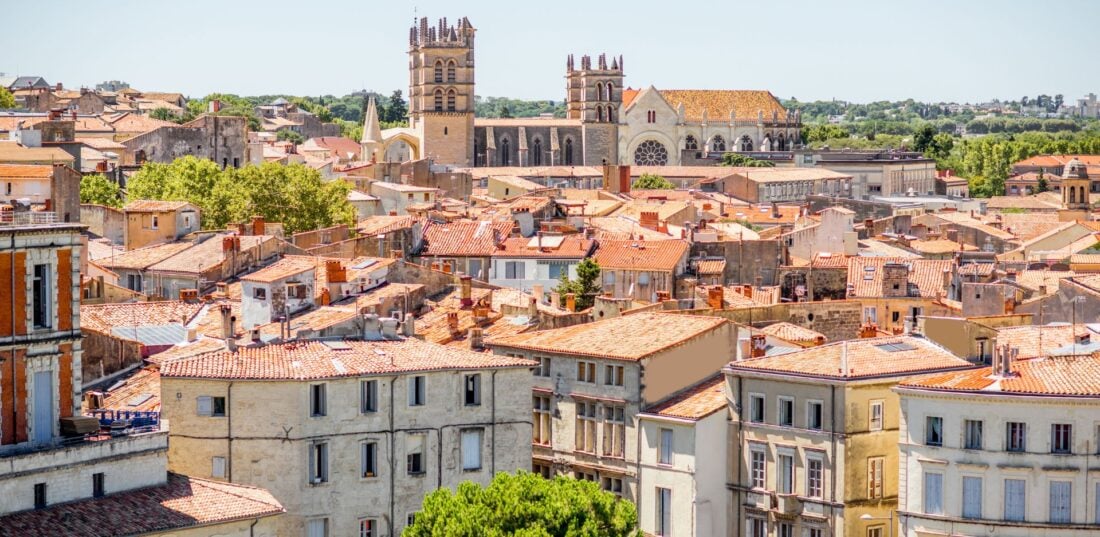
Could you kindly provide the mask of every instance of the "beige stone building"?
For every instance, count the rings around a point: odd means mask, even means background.
[[[897,505],[898,432],[899,422],[897,395],[890,390],[900,380],[912,375],[970,368],[974,365],[925,339],[905,336],[842,341],[780,355],[733,362],[725,369],[731,401],[729,488],[732,492],[730,536],[759,537],[826,537],[831,536],[886,537],[890,534],[888,520]]]
[[[601,268],[602,290],[611,293],[616,298],[633,298],[639,300],[655,302],[664,294],[671,297],[675,289],[676,278],[684,273],[687,266],[690,247],[687,241],[674,239],[655,241],[633,240],[612,240],[600,241],[593,258]]]
[[[128,203],[123,209],[125,216],[124,246],[128,250],[174,241],[200,229],[200,213],[198,207],[187,202],[178,201],[135,200]]]
[[[734,356],[736,327],[720,318],[658,313],[642,313],[579,325],[490,339],[485,342],[497,355],[527,358],[539,362],[534,374],[533,403],[533,470],[544,475],[570,475],[599,482],[603,488],[632,501],[648,502],[653,490],[638,488],[640,441],[638,414],[646,408],[714,374]]]
[[[360,320],[366,339],[298,341],[212,353],[165,363],[162,367],[163,413],[171,422],[169,457],[171,469],[210,479],[267,488],[288,509],[277,529],[277,535],[342,536],[353,535],[399,535],[420,508],[425,495],[440,487],[454,487],[465,480],[487,485],[494,473],[529,468],[531,455],[529,391],[532,361],[447,347],[399,336],[397,320],[366,316]],[[233,324],[227,313],[223,323]]]

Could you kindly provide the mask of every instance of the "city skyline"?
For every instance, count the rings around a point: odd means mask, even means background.
[[[512,6],[507,10],[481,2],[463,6],[437,0],[388,4],[381,10],[362,3],[342,2],[312,10],[313,21],[301,16],[300,5],[287,2],[194,3],[183,13],[169,5],[122,1],[109,11],[72,1],[12,6],[0,27],[0,48],[19,52],[0,59],[0,73],[37,76],[74,88],[118,78],[144,90],[179,91],[195,98],[214,92],[241,94],[343,95],[362,88],[383,92],[407,88],[407,33],[415,15],[456,21],[465,15],[477,29],[477,95],[563,101],[565,59],[568,54],[623,55],[627,86],[638,88],[767,89],[781,99],[867,101],[913,99],[920,101],[971,102],[1060,93],[1068,103],[1100,88],[1100,74],[1076,61],[1082,51],[1100,49],[1100,35],[1074,32],[1041,32],[1042,41],[1012,39],[1035,21],[1034,9],[1022,2],[975,3],[959,6],[943,1],[927,2],[921,10],[909,10],[862,0],[825,5],[798,1],[784,4],[784,10],[746,2],[710,6],[702,13],[661,11],[654,1],[635,2],[626,10],[622,5],[567,2],[547,11],[533,4]],[[1076,0],[1056,2],[1057,14],[1073,13],[1086,20],[1100,14],[1100,5]],[[65,40],[44,40],[29,48],[41,27],[25,21],[43,18],[72,36]],[[72,54],[73,43],[93,44],[98,54]]]

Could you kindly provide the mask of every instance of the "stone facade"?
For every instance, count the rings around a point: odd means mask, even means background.
[[[199,158],[212,160],[224,169],[229,166],[240,167],[247,163],[247,120],[242,117],[205,115],[183,125],[163,126],[121,142],[126,148],[122,160],[123,165],[138,166],[145,162],[169,163],[180,157],[191,155]]]

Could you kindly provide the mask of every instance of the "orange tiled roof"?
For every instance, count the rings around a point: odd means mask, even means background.
[[[161,406],[160,391],[160,376],[159,369],[155,366],[148,366],[141,369],[122,381],[122,384],[105,393],[101,408],[113,410],[148,411],[159,411]]]
[[[847,282],[851,297],[882,297],[883,266],[889,263],[909,265],[908,282],[918,287],[921,296],[927,298],[936,298],[945,293],[944,273],[954,271],[954,260],[907,259],[883,257],[853,257],[848,260],[848,278]]]
[[[261,518],[285,512],[281,504],[267,491],[261,488],[202,479],[170,473],[166,484],[111,494],[104,497],[59,504],[42,509],[26,511],[0,517],[0,536],[59,535],[94,537],[158,534],[213,524]]]
[[[1087,166],[1100,166],[1100,155],[1072,154],[1066,155],[1039,155],[1014,163],[1013,166],[1027,167],[1062,167],[1068,162],[1073,159],[1078,159]]]
[[[53,165],[31,165],[9,164],[0,164],[0,177],[9,178],[51,178],[53,175]]]
[[[122,326],[151,326],[164,325],[172,323],[187,324],[204,309],[204,304],[178,301],[159,301],[155,302],[146,302],[88,305],[80,305],[81,328],[110,335],[112,328]]]
[[[1045,294],[1053,294],[1058,292],[1059,280],[1076,276],[1074,271],[1031,270],[1030,270],[1019,271],[1016,277],[1016,282],[1021,286],[1033,291],[1038,292],[1041,286],[1045,286]]]
[[[205,271],[218,266],[226,261],[227,256],[223,248],[221,239],[229,235],[219,234],[191,247],[154,264],[147,267],[148,271],[171,272],[185,274],[201,274]],[[278,240],[273,236],[261,235],[239,236],[241,250],[246,251],[259,247],[266,242]]]
[[[177,210],[186,207],[190,203],[185,201],[142,200],[132,200],[124,206],[123,210],[129,212],[168,212]]]
[[[322,306],[292,318],[289,324],[291,338],[297,337],[298,333],[303,330],[310,331],[319,331],[353,321],[358,315],[358,311],[354,304],[350,306]],[[257,327],[262,334],[272,336],[281,336],[283,332],[282,324],[278,321]]]
[[[975,251],[978,249],[971,245],[965,245],[960,242],[951,241],[946,239],[934,239],[932,240],[921,240],[911,241],[909,247],[919,253],[924,254],[942,254],[960,251]]]
[[[703,111],[706,110],[708,120],[717,122],[728,121],[732,112],[736,120],[756,120],[759,112],[763,112],[764,120],[771,121],[773,111],[777,114],[779,121],[787,118],[786,111],[781,104],[769,91],[761,90],[659,90],[660,95],[675,109],[682,103],[684,107],[685,119],[690,122],[698,122],[702,120]],[[640,91],[628,89],[623,91],[623,105],[624,109],[631,104]]]
[[[897,336],[843,341],[809,348],[781,355],[733,362],[727,367],[733,371],[773,373],[809,377],[854,380],[863,378],[886,377],[897,377],[919,373],[972,367],[971,363],[956,356],[926,339],[906,336]]]
[[[1052,358],[1048,357],[1014,361],[1011,365],[1012,376],[1000,376],[990,367],[912,379],[898,384],[903,387],[942,391],[1029,395],[1088,397],[1100,397],[1100,355]]]
[[[601,268],[610,269],[643,270],[672,272],[688,252],[689,246],[687,242],[679,239],[652,241],[637,240],[633,241],[615,240],[601,241],[593,257]]]
[[[816,341],[819,337],[823,341],[825,340],[824,335],[816,331],[786,322],[777,322],[759,330],[766,334],[791,342],[811,342]]]
[[[562,354],[637,361],[683,343],[692,338],[724,326],[728,322],[721,318],[686,315],[643,312],[636,314],[561,328],[544,330],[488,340],[487,345],[494,347],[524,349]]]
[[[424,256],[490,257],[496,250],[498,242],[508,238],[513,226],[511,221],[457,221],[446,223],[429,223],[424,230],[424,244],[419,255]]]
[[[1089,335],[1098,338],[1098,334],[1093,333],[1083,325],[1072,326],[1068,325],[1031,325],[1007,327],[997,330],[996,345],[1005,345],[1018,349],[1018,359],[1024,359],[1042,356],[1057,348],[1073,343],[1075,336]]]
[[[699,275],[706,275],[723,274],[725,269],[726,263],[725,259],[704,259],[697,262],[696,270]]]
[[[819,269],[825,268],[830,269],[847,269],[849,256],[839,253],[829,253],[819,252],[814,254],[811,263],[812,268]]]
[[[560,245],[555,248],[549,246],[557,241],[558,237],[543,237],[544,246],[541,250],[537,247],[529,247],[529,244],[537,244],[537,238],[528,238],[520,237],[510,238],[502,242],[499,248],[493,253],[493,257],[512,258],[543,258],[582,259],[590,253],[595,241],[576,235],[567,235],[560,238]]]
[[[643,414],[652,414],[661,416],[693,420],[699,420],[727,408],[727,397],[724,390],[725,376],[721,374],[717,374],[678,393],[644,410]]]
[[[246,275],[241,278],[242,281],[246,281],[260,283],[269,283],[288,278],[292,276],[316,269],[318,265],[313,258],[300,256],[289,256],[266,267]]]
[[[312,341],[241,348],[234,352],[215,352],[194,357],[175,360],[162,364],[162,376],[176,378],[248,379],[255,380],[302,380],[454,369],[462,370],[521,367],[531,367],[535,363],[529,360],[466,351],[409,338],[389,341]]]

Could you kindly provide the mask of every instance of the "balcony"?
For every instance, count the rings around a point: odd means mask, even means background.
[[[750,490],[745,495],[745,505],[751,507],[763,510],[770,510],[772,507],[772,502],[773,494],[767,491],[755,490]]]
[[[59,219],[56,213],[44,211],[13,211],[9,209],[0,210],[0,227],[29,227],[52,226],[69,226],[78,225],[78,223],[65,222]]]
[[[803,507],[803,501],[795,494],[775,494],[776,501],[775,508],[778,513],[789,515],[796,515],[801,514]]]
[[[160,420],[156,426],[122,435],[112,435],[110,431],[103,431],[71,438],[58,438],[50,444],[35,444],[27,443],[10,446],[0,452],[0,480],[6,474],[19,474],[27,472],[38,472],[99,459],[119,456],[132,453],[167,450],[168,438],[168,424],[166,420]]]

